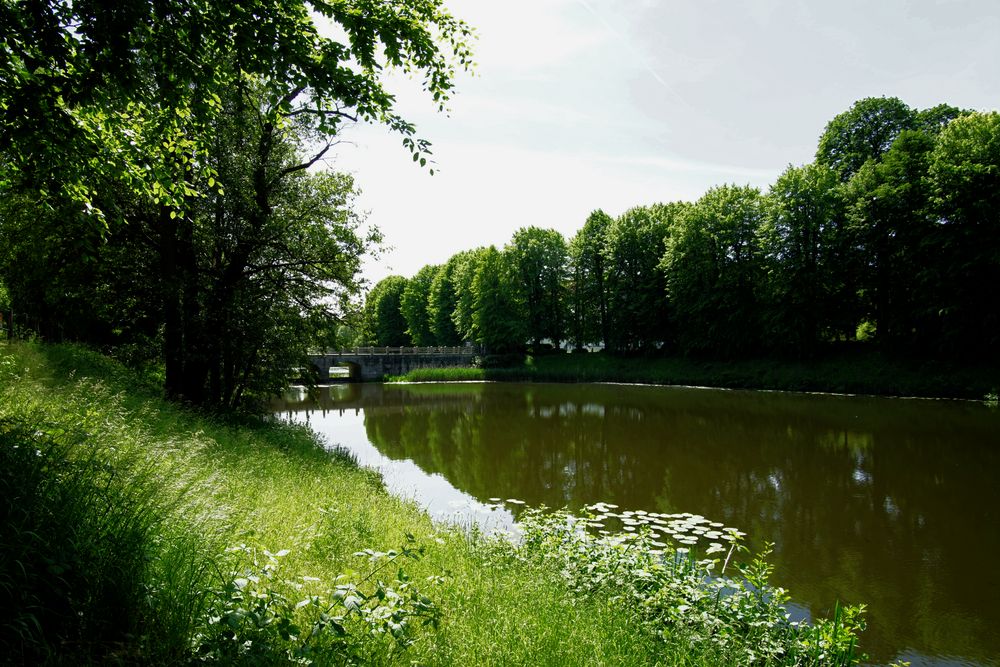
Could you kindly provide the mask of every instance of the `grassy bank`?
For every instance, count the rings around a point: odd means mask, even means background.
[[[581,354],[562,354],[528,357],[523,364],[500,368],[467,368],[417,369],[399,379],[409,381],[455,381],[478,380],[542,382],[614,382],[702,386],[729,388],[866,394],[981,399],[989,395],[996,395],[1000,386],[1000,369],[985,366],[975,367],[944,363],[894,360],[872,351],[849,350],[808,361],[758,359],[725,362],[666,357],[619,357],[601,353]]]
[[[74,347],[0,346],[0,488],[3,492],[0,582],[0,653],[14,662],[61,664],[286,664],[293,661],[320,664],[578,665],[851,664],[856,626],[850,612],[808,628],[786,623],[780,604],[783,595],[764,586],[764,560],[747,570],[750,588],[740,579],[706,579],[706,567],[720,571],[722,554],[704,561],[653,540],[640,526],[636,536],[598,537],[563,515],[529,514],[520,544],[434,525],[418,507],[389,495],[376,474],[360,468],[345,454],[323,448],[309,429],[265,420],[221,421],[161,401],[157,390],[103,357]]]

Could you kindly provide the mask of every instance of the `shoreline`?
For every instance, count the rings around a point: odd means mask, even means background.
[[[402,376],[386,377],[383,381],[393,383],[476,382],[509,382],[630,385],[789,393],[809,395],[969,401],[995,405],[1000,385],[1000,368],[963,366],[936,361],[896,360],[869,353],[804,362],[760,359],[729,362],[692,360],[680,358],[611,357],[599,353],[592,355],[551,355],[527,358],[523,366],[492,368],[459,367],[416,369]]]

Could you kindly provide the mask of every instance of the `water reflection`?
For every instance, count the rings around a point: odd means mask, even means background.
[[[918,664],[995,664],[1000,652],[1000,607],[993,601],[1000,579],[993,562],[1000,546],[1000,503],[994,485],[1000,462],[1000,414],[976,404],[603,385],[462,385],[340,385],[319,399],[311,420],[334,441],[361,440],[387,462],[412,462],[427,476],[442,476],[456,493],[483,503],[492,497],[518,497],[533,505],[577,507],[600,500],[635,509],[662,512],[694,512],[745,530],[753,542],[774,541],[775,578],[810,613],[828,615],[834,600],[868,603],[870,624],[863,646],[878,663],[901,656]],[[351,430],[339,416],[356,412],[365,432]],[[277,410],[295,410],[299,400],[276,406]]]

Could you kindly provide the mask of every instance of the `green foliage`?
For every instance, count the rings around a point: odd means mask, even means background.
[[[526,336],[538,346],[543,339],[549,339],[556,348],[564,337],[565,324],[564,295],[568,255],[565,241],[560,233],[554,230],[545,230],[535,227],[526,227],[515,232],[503,255],[509,260],[515,280],[512,285],[520,292],[518,300],[524,304]]]
[[[864,628],[863,607],[837,608],[834,619],[818,621],[814,626],[790,621],[783,605],[790,599],[784,590],[773,586],[767,581],[772,567],[766,562],[767,550],[740,568],[740,577],[726,575],[741,534],[733,529],[719,528],[713,532],[691,532],[688,528],[709,520],[691,515],[656,515],[610,512],[608,505],[598,504],[585,516],[529,510],[518,519],[524,536],[514,556],[549,564],[561,572],[568,586],[578,597],[603,599],[636,610],[645,633],[675,641],[682,636],[688,643],[691,654],[716,664],[767,665],[855,665],[864,657],[856,652],[857,635]],[[655,540],[648,525],[671,525],[672,544]],[[696,540],[688,535],[706,534],[720,540],[707,547],[699,560]],[[626,532],[594,531],[604,527],[610,517],[621,518]],[[725,558],[711,558],[713,553],[726,554]]]
[[[5,60],[0,85],[0,144],[4,152],[0,186],[5,204],[22,210],[2,213],[10,248],[0,248],[0,272],[8,278],[25,264],[24,284],[12,285],[16,311],[28,311],[25,323],[46,337],[136,348],[160,345],[168,395],[226,411],[281,386],[308,346],[322,341],[337,325],[330,304],[344,312],[357,289],[358,258],[379,236],[358,234],[350,203],[350,178],[306,172],[328,153],[344,120],[378,123],[399,134],[414,160],[426,166],[430,146],[395,109],[395,97],[382,84],[383,71],[396,68],[422,78],[421,86],[441,111],[449,101],[457,68],[471,67],[470,27],[450,15],[439,0],[388,3],[269,0],[252,8],[215,1],[126,1],[109,8],[97,3],[5,7],[1,16]],[[46,285],[44,263],[50,254],[69,257],[54,280]],[[339,29],[321,33],[318,24],[329,21]],[[101,247],[110,237],[116,249]]]
[[[939,104],[937,106],[917,111],[916,116],[916,129],[924,133],[936,136],[949,124],[957,118],[969,115],[974,112],[970,110],[963,110],[947,104]]]
[[[397,381],[418,382],[428,382],[443,381],[447,382],[462,381],[481,381],[486,379],[486,374],[482,368],[462,367],[452,367],[448,368],[430,368],[414,369],[402,377],[396,379]]]
[[[280,559],[288,555],[288,549],[274,553],[242,545],[228,551],[240,553],[248,563],[228,578],[225,585],[214,593],[208,606],[206,629],[193,639],[199,661],[223,664],[269,664],[289,662],[300,664],[372,664],[373,659],[379,661],[380,648],[395,659],[415,642],[413,627],[421,625],[437,628],[441,612],[428,597],[419,592],[402,568],[397,568],[392,582],[372,578],[402,558],[419,560],[425,551],[407,534],[408,541],[400,549],[381,552],[368,549],[353,555],[366,559],[373,569],[364,576],[339,575],[332,590],[322,590],[316,577],[302,576],[303,582],[290,586],[277,578]],[[293,602],[287,594],[294,594],[298,599]]]
[[[664,298],[665,289],[664,276],[660,263],[668,239],[673,234],[676,222],[688,205],[683,203],[631,208],[618,218],[607,228],[603,253],[607,291],[608,333],[607,348],[616,351],[650,350],[673,339],[668,322],[668,305]]]
[[[914,130],[903,130],[879,162],[867,162],[853,177],[845,190],[850,203],[849,216],[851,235],[865,260],[853,263],[858,267],[858,287],[865,315],[877,325],[879,342],[899,349],[912,347],[933,337],[934,317],[928,319],[925,308],[938,277],[930,277],[938,259],[931,243],[936,225],[929,209],[930,198],[928,172],[930,155],[935,143],[934,135]]]
[[[3,460],[0,483],[5,501],[0,508],[0,609],[0,647],[9,660],[26,663],[50,662],[82,664],[135,660],[129,652],[146,642],[146,658],[159,662],[170,662],[187,653],[187,633],[204,596],[199,589],[206,571],[199,548],[185,531],[176,531],[176,517],[193,515],[182,491],[189,481],[182,472],[171,479],[161,477],[161,459],[137,446],[126,408],[103,382],[84,379],[69,383],[54,401],[19,391],[33,372],[21,364],[38,360],[0,353],[0,456]],[[154,585],[156,579],[172,582],[170,591]]]
[[[473,304],[471,333],[475,342],[484,346],[489,353],[500,353],[514,351],[522,347],[526,338],[526,326],[525,305],[516,284],[517,279],[508,256],[490,245],[479,257],[472,284]]]
[[[427,163],[428,142],[414,138],[415,128],[394,110],[395,98],[386,90],[380,77],[385,68],[398,68],[416,74],[439,109],[444,109],[452,93],[455,69],[471,67],[471,28],[448,13],[439,0],[409,0],[403,3],[373,5],[364,2],[314,3],[301,0],[269,0],[252,9],[211,0],[154,2],[130,0],[111,7],[96,3],[6,7],[2,15],[5,55],[0,100],[5,111],[0,131],[9,178],[52,183],[54,196],[78,202],[97,216],[102,212],[92,199],[102,183],[118,182],[141,197],[157,197],[177,211],[184,211],[192,186],[175,176],[190,167],[196,179],[208,184],[214,172],[191,154],[202,154],[212,135],[205,130],[225,113],[219,99],[248,78],[280,82],[270,91],[271,106],[283,113],[296,109],[310,115],[321,134],[333,136],[344,119],[378,122],[401,134],[414,159]],[[339,39],[320,33],[317,20],[320,16],[341,27]],[[157,130],[140,142],[128,132],[142,126]]]
[[[761,321],[760,296],[763,274],[763,265],[759,234],[765,211],[763,198],[758,190],[750,187],[723,186],[710,190],[695,204],[680,215],[663,257],[662,269],[666,274],[666,293],[674,313],[679,345],[684,352],[695,354],[711,354],[727,357],[745,354],[757,349],[761,343]]]
[[[761,226],[760,235],[767,273],[766,300],[768,319],[766,326],[767,341],[776,348],[799,355],[812,355],[821,341],[833,339],[854,324],[857,315],[855,279],[845,216],[836,173],[823,165],[811,164],[800,167],[788,167],[771,187],[766,199],[766,216]]]
[[[0,232],[0,274],[13,278],[13,295],[24,322],[49,340],[79,340],[117,350],[137,363],[159,361],[164,364],[167,393],[214,409],[233,410],[284,388],[290,367],[300,366],[308,349],[328,344],[343,312],[352,310],[361,255],[380,240],[377,232],[362,232],[360,218],[353,212],[354,184],[349,176],[326,171],[313,174],[306,170],[317,156],[303,157],[300,147],[314,132],[307,124],[292,120],[278,125],[272,122],[264,85],[244,81],[219,102],[230,113],[212,123],[212,140],[202,161],[212,167],[214,190],[209,196],[191,199],[180,217],[147,199],[139,199],[122,188],[110,189],[106,201],[123,215],[104,231],[82,226],[83,233],[67,234],[67,221],[81,217],[67,201],[59,214],[40,212],[26,195],[7,200]],[[47,262],[57,258],[60,269],[53,273]]]
[[[397,347],[411,345],[411,340],[406,330],[406,322],[401,310],[401,301],[408,282],[406,278],[399,276],[388,276],[375,285],[367,296],[363,313],[363,337],[368,344]]]
[[[947,353],[971,357],[982,355],[997,360],[1000,347],[1000,315],[992,305],[994,296],[992,287],[1000,277],[1000,131],[1000,114],[991,112],[970,114],[956,119],[941,131],[930,158],[929,174],[932,182],[933,210],[939,223],[934,229],[935,252],[940,253],[937,264],[942,269],[936,274],[943,282],[939,296],[931,301],[941,318],[940,346]]]
[[[439,267],[435,265],[425,265],[407,283],[400,300],[400,309],[407,324],[407,332],[415,346],[432,346],[438,344],[434,333],[431,328],[431,321],[428,306],[433,281],[438,272]]]
[[[889,149],[901,131],[914,128],[917,124],[917,113],[896,97],[881,97],[860,99],[848,110],[840,114],[830,121],[820,138],[816,158],[818,163],[831,167],[838,173],[842,181],[847,181],[869,160],[878,161]],[[928,122],[933,122],[930,117],[935,114],[928,113]]]
[[[679,356],[631,357],[601,353],[572,355],[549,355],[532,358],[530,365],[520,358],[510,359],[503,367],[470,369],[448,368],[413,371],[402,378],[409,381],[462,381],[467,380],[576,383],[583,382],[639,383],[652,384],[904,396],[945,397],[978,400],[996,389],[997,364],[967,363],[902,359],[867,346],[851,343],[848,347],[822,349],[807,360],[782,356],[736,360],[708,360]],[[864,320],[857,331],[859,338],[874,336],[874,326]]]
[[[457,335],[464,341],[474,341],[473,328],[476,296],[474,289],[474,281],[481,259],[486,251],[485,247],[458,254],[453,279],[453,287],[455,291],[455,307],[452,314],[452,318]]]
[[[599,208],[589,215],[584,225],[568,245],[572,278],[571,285],[572,337],[577,348],[588,344],[605,343],[609,338],[608,325],[606,273],[604,249],[608,230],[613,225],[613,219]]]
[[[440,267],[435,275],[430,288],[427,307],[429,319],[429,326],[438,345],[445,346],[456,346],[461,344],[462,339],[457,330],[453,317],[457,304],[458,297],[455,282],[455,274],[458,266],[463,262],[464,253],[459,253],[450,258],[445,264]]]

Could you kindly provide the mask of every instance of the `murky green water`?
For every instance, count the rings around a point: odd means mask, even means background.
[[[633,510],[697,513],[745,531],[752,545],[774,542],[775,583],[791,590],[797,614],[829,614],[835,600],[867,603],[869,625],[862,646],[878,664],[904,658],[916,665],[1000,665],[1000,411],[971,403],[602,385],[435,384],[431,385],[340,385],[324,390],[317,404],[293,395],[274,409],[309,422],[331,440],[354,450],[363,464],[381,468],[392,490],[413,497],[434,515],[484,523],[511,521],[510,514],[491,512],[481,504],[492,497],[519,498],[530,504],[572,508],[602,500]]]

